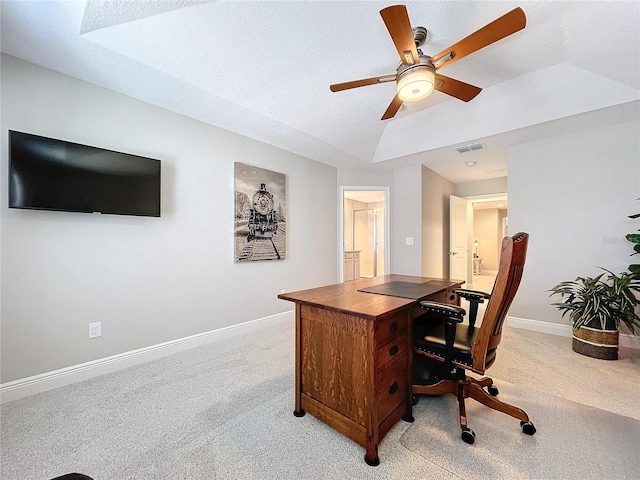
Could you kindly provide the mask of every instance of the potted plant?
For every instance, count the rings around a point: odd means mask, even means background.
[[[634,292],[640,292],[640,279],[633,272],[624,272],[618,275],[603,268],[604,272],[594,277],[577,277],[575,281],[567,281],[559,283],[550,290],[550,296],[559,295],[561,300],[552,304],[562,312],[562,317],[568,314],[573,326],[573,334],[572,349],[578,353],[597,358],[614,360],[618,358],[618,343],[620,322],[624,323],[631,332],[635,334],[635,328],[640,326],[640,318],[634,310],[640,303]]]
[[[640,234],[636,233],[628,234],[625,237],[628,241],[634,244],[634,252],[630,255],[640,254]],[[636,278],[640,278],[640,264],[633,264],[629,266],[629,270]],[[632,219],[640,218],[640,213],[628,216]]]

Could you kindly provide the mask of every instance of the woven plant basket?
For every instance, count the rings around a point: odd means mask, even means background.
[[[587,327],[582,327],[573,331],[572,350],[580,354],[595,358],[609,360],[618,360],[618,352],[619,330],[604,330]]]

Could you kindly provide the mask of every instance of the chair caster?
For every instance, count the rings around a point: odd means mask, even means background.
[[[528,435],[532,435],[536,433],[536,429],[532,423],[531,422],[527,422],[521,421],[520,424],[521,427],[523,432],[524,433]]]
[[[468,428],[464,428],[461,434],[461,437],[464,442],[468,444],[473,444],[475,440],[475,435],[474,431]]]
[[[418,404],[419,400],[419,399],[416,395],[412,395],[412,405],[414,406]]]
[[[487,387],[487,391],[490,395],[495,397],[496,396],[500,393],[499,392],[498,388],[494,385],[490,385]]]

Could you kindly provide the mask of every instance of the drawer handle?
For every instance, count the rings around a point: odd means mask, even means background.
[[[397,331],[398,329],[398,324],[397,322],[393,322],[389,327],[390,333],[393,333]]]
[[[395,394],[398,390],[399,388],[398,383],[399,382],[395,381],[394,382],[389,389],[389,394],[391,395]]]
[[[454,301],[456,299],[455,294],[451,294],[453,295],[450,295],[450,301]]]
[[[394,345],[390,348],[389,353],[392,356],[398,353],[399,349],[398,345]]]

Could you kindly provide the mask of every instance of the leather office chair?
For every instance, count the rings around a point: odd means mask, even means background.
[[[51,480],[93,480],[92,478],[83,474],[77,473],[70,473],[57,477],[56,477]]]
[[[413,328],[414,358],[414,378],[412,390],[416,402],[415,394],[438,395],[450,393],[458,398],[462,439],[471,445],[475,439],[475,433],[467,427],[465,399],[470,397],[491,408],[508,414],[518,419],[525,434],[533,435],[536,431],[527,414],[521,409],[497,400],[498,391],[491,378],[485,377],[477,379],[466,375],[466,369],[481,375],[494,363],[497,348],[501,338],[502,328],[508,310],[519,286],[524,266],[529,234],[519,233],[503,239],[498,274],[491,294],[463,289],[456,290],[457,294],[470,302],[468,325],[462,323],[467,312],[461,307],[425,301],[419,305],[427,312],[415,320]],[[481,325],[475,326],[478,304],[483,302],[489,300]]]

